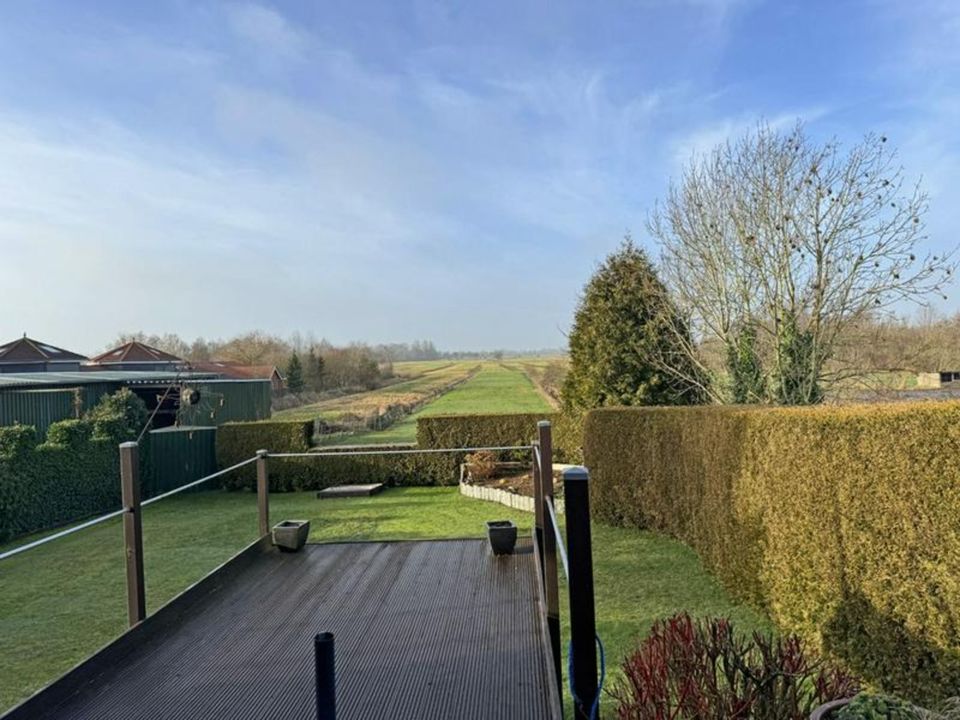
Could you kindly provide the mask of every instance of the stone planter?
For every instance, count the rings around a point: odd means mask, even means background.
[[[845,699],[837,700],[826,703],[815,709],[811,715],[809,720],[831,720],[842,707],[848,705],[852,698]]]
[[[506,520],[504,521],[489,521],[486,523],[490,545],[492,550],[495,555],[499,555],[512,554],[516,543],[517,535],[517,526],[511,521]]]
[[[287,520],[278,524],[273,527],[273,542],[281,551],[290,552],[294,552],[303,547],[309,535],[310,522],[306,520]]]

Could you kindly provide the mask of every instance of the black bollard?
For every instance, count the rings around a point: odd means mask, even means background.
[[[569,595],[573,681],[575,698],[580,702],[574,709],[574,719],[579,720],[591,720],[591,710],[598,691],[595,614],[592,559],[591,523],[589,504],[589,473],[584,467],[573,467],[563,471],[568,556],[569,560]]]
[[[336,689],[334,639],[334,634],[327,632],[316,634],[314,639],[315,659],[317,720],[336,720]]]

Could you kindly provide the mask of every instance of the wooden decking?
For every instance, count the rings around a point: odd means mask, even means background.
[[[246,554],[5,717],[9,720],[52,718],[150,719],[227,718],[302,719],[314,717],[313,635],[332,631],[336,638],[338,715],[342,720],[373,720],[377,718],[551,719],[560,717],[555,683],[539,604],[535,563],[530,541],[522,539],[514,556],[493,557],[484,540],[410,541],[309,545],[294,555],[263,549]]]

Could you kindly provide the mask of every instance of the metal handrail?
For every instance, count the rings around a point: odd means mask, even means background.
[[[122,516],[128,509],[122,508],[92,519],[70,528],[63,530],[29,543],[14,548],[0,554],[0,561],[37,547],[41,546],[80,531],[118,517]],[[256,461],[256,456],[234,465],[164,493],[142,502],[141,506],[148,505],[220,476],[238,468]]]
[[[533,445],[522,445],[520,446],[491,446],[475,447],[404,449],[333,452],[280,453],[267,452],[266,457],[273,458],[303,458],[326,457],[348,457],[357,456],[380,455],[425,454],[496,451],[530,451]]]
[[[30,549],[37,547],[106,521],[123,515],[126,509],[120,509],[95,518],[68,529],[53,534],[32,542],[17,547],[0,554],[0,561],[1,561]]]
[[[221,476],[227,473],[256,461],[257,457],[255,456],[224,469],[161,494],[141,502],[141,508],[184,491],[202,483]]]
[[[569,580],[569,570],[565,542],[560,532],[553,497],[547,495],[544,499],[550,518],[550,522],[553,529],[556,540],[556,545],[561,559],[565,577]]]

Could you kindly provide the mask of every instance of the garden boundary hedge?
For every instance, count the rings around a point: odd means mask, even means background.
[[[834,656],[868,681],[920,702],[955,694],[960,684],[960,402],[810,408],[681,408],[601,409],[590,412],[585,420],[584,455],[592,474],[592,502],[596,518],[617,524],[663,531],[689,544],[731,592],[768,613],[783,630],[794,632]]]
[[[281,492],[323,489],[332,485],[380,482],[405,485],[438,485],[451,484],[456,481],[458,464],[462,459],[452,455],[398,454],[312,458],[270,458],[268,466],[271,492]],[[317,452],[342,454],[354,450],[367,451],[405,449],[416,449],[415,444],[324,447],[311,448],[313,421],[267,421],[254,423],[232,423],[221,426],[217,433],[217,458],[221,469],[253,456],[259,448],[275,453],[294,453]],[[252,464],[223,476],[222,486],[229,489],[254,489],[256,480],[256,466]]]
[[[418,444],[312,447],[313,421],[270,421],[224,424],[217,430],[217,457],[219,467],[224,468],[251,457],[261,448],[276,453],[330,452],[343,453],[353,450],[361,451],[502,445],[527,445],[535,437],[537,420],[550,419],[554,424],[555,457],[559,460],[578,457],[580,450],[580,423],[555,413],[537,414],[439,416],[418,419]],[[451,485],[458,481],[458,469],[464,454],[406,454],[311,458],[271,459],[269,465],[271,491],[277,492],[320,489],[338,484],[382,482],[401,485]],[[253,489],[257,475],[253,464],[223,476],[222,486],[229,489]]]
[[[125,439],[123,421],[70,419],[53,423],[48,427],[45,442],[38,444],[38,434],[33,426],[16,425],[0,427],[0,542],[28,533],[55,527],[121,508],[118,444]],[[194,480],[215,470],[211,436],[215,428],[196,428],[177,431],[165,430],[150,432],[140,444],[140,475],[142,498],[146,499]]]
[[[28,533],[64,524],[89,516],[117,509],[121,506],[119,475],[119,455],[116,442],[109,439],[91,439],[92,428],[83,420],[65,420],[50,425],[47,442],[38,445],[35,427],[19,425],[0,427],[0,542]]]
[[[554,459],[559,462],[577,463],[582,461],[582,417],[549,411],[545,413],[473,415],[449,415],[422,417],[417,420],[417,445],[430,448],[529,445],[536,436],[538,420],[549,420],[552,425]]]

